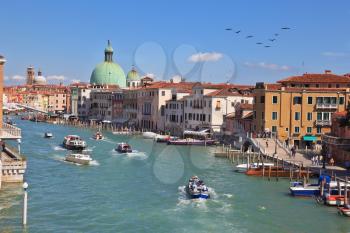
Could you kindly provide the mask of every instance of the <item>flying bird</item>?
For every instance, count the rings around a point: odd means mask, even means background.
[[[276,37],[280,35],[277,33],[274,34]]]
[[[237,34],[241,32],[241,30],[239,30],[235,32]]]
[[[273,39],[269,39],[269,41],[273,42],[273,41],[277,40],[274,38]]]
[[[247,37],[246,35],[246,39],[254,37],[252,35],[248,35]]]
[[[255,43],[259,45],[260,45],[264,43],[259,42]]]
[[[230,31],[233,29],[231,28],[227,28],[224,30]]]
[[[268,48],[272,46],[266,45],[265,48]]]
[[[291,28],[287,27],[282,27],[281,29],[285,30],[289,30]]]

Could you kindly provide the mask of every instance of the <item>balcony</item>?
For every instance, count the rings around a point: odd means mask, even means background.
[[[316,120],[315,123],[316,126],[331,126],[331,120]]]
[[[337,107],[337,104],[329,104],[321,103],[317,103],[316,105],[316,109],[337,109],[338,105]]]
[[[3,123],[3,127],[0,130],[0,139],[20,139],[21,137],[21,129],[9,124],[5,123]]]

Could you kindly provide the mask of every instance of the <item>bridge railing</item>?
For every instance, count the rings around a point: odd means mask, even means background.
[[[3,123],[3,127],[0,130],[0,139],[20,139],[21,137],[21,129],[12,125],[5,123]]]

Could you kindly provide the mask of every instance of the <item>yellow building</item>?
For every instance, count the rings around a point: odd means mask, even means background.
[[[293,76],[279,81],[275,84],[271,84],[257,83],[254,92],[254,118],[253,129],[256,134],[266,132],[277,133],[279,139],[289,144],[293,144],[299,147],[309,146],[313,143],[320,142],[322,134],[330,132],[331,126],[331,115],[335,112],[340,111],[344,111],[350,98],[350,77],[346,75],[336,75],[328,71],[323,74],[304,74],[300,76]]]

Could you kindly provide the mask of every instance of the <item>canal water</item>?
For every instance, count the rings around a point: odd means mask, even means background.
[[[102,141],[91,140],[93,130],[16,120],[22,131],[22,151],[29,161],[25,180],[29,183],[28,226],[24,229],[21,225],[22,195],[21,185],[5,185],[0,192],[0,232],[153,232],[207,232],[308,233],[312,232],[323,233],[342,233],[350,232],[350,218],[339,216],[335,208],[327,207],[318,204],[312,199],[290,197],[288,193],[288,181],[270,181],[235,173],[227,160],[213,157],[214,148],[170,146],[143,139],[139,136],[135,137],[119,136],[106,133],[107,138]],[[94,161],[91,166],[79,166],[63,161],[67,151],[60,146],[64,136],[69,134],[77,134],[83,137],[87,142]],[[206,201],[194,201],[187,198],[183,188],[191,175],[198,175],[210,187],[211,199]],[[113,150],[117,142],[127,141],[137,152],[127,155],[118,154]],[[42,138],[45,131],[54,132],[54,138],[49,139]]]

